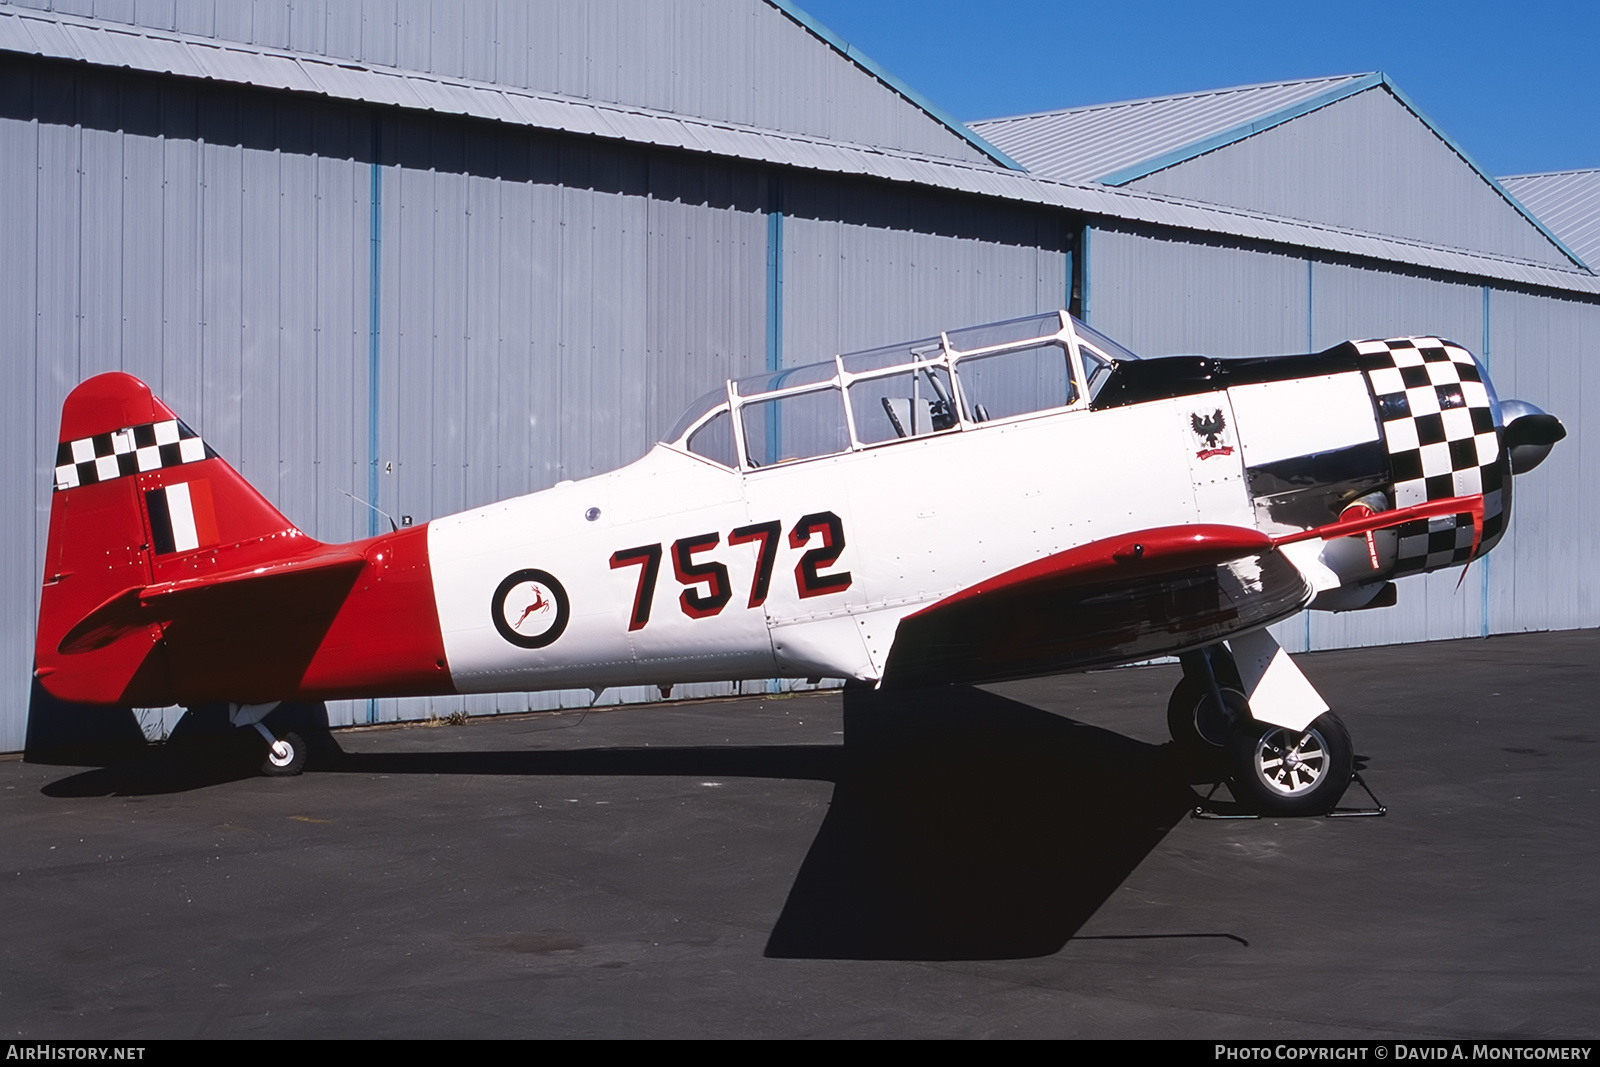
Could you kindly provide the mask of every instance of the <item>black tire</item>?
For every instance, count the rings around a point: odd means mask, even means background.
[[[1267,816],[1301,816],[1324,815],[1334,808],[1351,781],[1354,759],[1352,742],[1342,721],[1331,712],[1321,715],[1303,731],[1293,731],[1252,720],[1243,721],[1229,739],[1227,752],[1233,792],[1241,804]]]
[[[1209,756],[1219,754],[1228,741],[1230,721],[1249,722],[1248,701],[1242,692],[1225,684],[1218,687],[1232,716],[1219,714],[1208,683],[1185,675],[1172,692],[1167,711],[1167,720],[1171,737],[1181,750]]]
[[[270,746],[263,758],[260,770],[265,777],[290,777],[299,775],[304,770],[308,752],[308,747],[298,732],[288,731],[278,735],[278,741],[282,744],[288,746],[289,752],[286,758],[278,756]]]

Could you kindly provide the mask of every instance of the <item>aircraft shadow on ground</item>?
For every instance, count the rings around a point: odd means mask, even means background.
[[[948,687],[904,694],[848,692],[845,697],[845,748],[832,803],[770,937],[765,954],[782,958],[965,959],[1034,957],[1058,952],[1196,801],[1169,746],[1155,747],[976,689]]]
[[[768,940],[766,955],[773,958],[937,959],[1024,958],[1058,952],[1196,802],[1172,746],[1153,746],[970,687],[946,687],[901,693],[845,692],[843,746],[759,746],[344,754],[335,744],[315,756],[312,770],[341,773],[572,776],[682,776],[805,779],[835,783],[831,804]],[[46,796],[69,797],[170,793],[208,787],[255,774],[249,754],[232,760],[204,759],[196,747],[159,745],[44,786]]]

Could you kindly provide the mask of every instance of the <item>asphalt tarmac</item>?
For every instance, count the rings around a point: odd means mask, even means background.
[[[1306,655],[1296,659],[1349,724],[1366,782],[1389,810],[1384,818],[1201,821],[1188,815],[1201,793],[1165,738],[1164,707],[1177,667],[1138,668],[885,700],[838,692],[469,720],[465,725],[337,731],[339,754],[295,780],[264,779],[171,744],[89,768],[0,760],[0,1032],[21,1038],[325,1037],[782,1037],[1593,1038],[1600,1033],[1600,744],[1600,633],[1585,631]]]

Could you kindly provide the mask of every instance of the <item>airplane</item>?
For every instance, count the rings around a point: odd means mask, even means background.
[[[82,382],[63,404],[35,658],[38,682],[61,701],[130,707],[227,703],[230,721],[267,742],[263,773],[297,774],[305,761],[305,739],[265,722],[280,702],[612,686],[791,677],[884,688],[986,683],[1178,656],[1184,671],[1167,707],[1173,741],[1225,768],[1235,797],[1264,814],[1301,815],[1332,811],[1353,775],[1349,732],[1265,628],[1300,612],[1367,610],[1396,603],[1398,577],[1468,564],[1502,540],[1510,513],[1512,476],[1533,469],[1566,433],[1558,419],[1523,401],[1498,401],[1484,368],[1466,349],[1432,336],[1348,342],[1318,353],[1248,358],[1140,357],[1063,311],[994,323],[726,382],[699,399],[644,457],[620,469],[347,544],[323,544],[300,532],[137,378],[113,371]]]

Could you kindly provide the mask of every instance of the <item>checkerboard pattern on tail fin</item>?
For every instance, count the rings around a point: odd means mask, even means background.
[[[1403,507],[1433,500],[1482,494],[1484,498],[1484,526],[1478,554],[1489,549],[1503,531],[1509,502],[1509,485],[1489,391],[1473,355],[1458,346],[1435,338],[1406,338],[1353,342],[1373,390],[1394,479],[1395,507]],[[1475,534],[1470,517],[1461,514],[1400,525],[1397,576],[1466,563],[1473,557]]]

